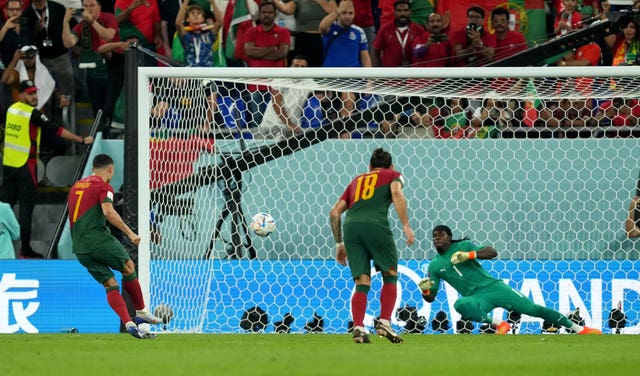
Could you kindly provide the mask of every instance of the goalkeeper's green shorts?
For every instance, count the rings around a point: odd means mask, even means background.
[[[376,270],[383,272],[391,270],[397,270],[398,258],[398,253],[392,233],[388,226],[359,223],[350,223],[344,225],[344,234],[343,238],[347,254],[348,261],[352,276],[354,279],[364,274],[371,275],[371,261],[373,260]]]

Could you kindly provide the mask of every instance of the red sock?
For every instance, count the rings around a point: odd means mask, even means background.
[[[118,290],[114,289],[107,292],[107,301],[111,307],[119,317],[122,322],[126,324],[127,322],[131,321],[125,302],[122,296]]]
[[[124,280],[123,283],[125,289],[130,296],[134,305],[136,310],[141,310],[145,308],[144,302],[141,289],[139,282],[137,278],[131,280]]]
[[[356,291],[353,295],[351,301],[351,309],[353,317],[353,323],[354,327],[357,326],[364,326],[364,319],[366,311],[367,301],[367,294],[363,292]]]
[[[394,283],[384,283],[381,290],[381,298],[380,296],[381,303],[381,309],[380,318],[383,319],[390,320],[394,308],[397,295],[397,285]]]

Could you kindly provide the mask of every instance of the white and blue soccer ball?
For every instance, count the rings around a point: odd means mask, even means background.
[[[265,237],[271,234],[275,229],[275,220],[270,214],[266,213],[259,213],[254,215],[251,222],[250,227],[253,232],[258,236]]]
[[[163,324],[168,324],[171,320],[174,314],[173,309],[167,304],[162,303],[164,304],[159,304],[155,307],[154,312],[154,316],[155,316],[161,319]]]

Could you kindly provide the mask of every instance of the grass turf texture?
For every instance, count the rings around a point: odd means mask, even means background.
[[[76,375],[91,376],[114,375],[195,375],[199,374],[226,375],[361,375],[435,374],[502,375],[638,375],[638,351],[640,347],[640,335],[579,336],[575,335],[404,335],[405,343],[397,345],[371,334],[372,345],[355,345],[349,335],[269,334],[203,334],[159,335],[156,340],[138,340],[126,335],[59,334],[43,335],[16,334],[0,336],[0,375]]]

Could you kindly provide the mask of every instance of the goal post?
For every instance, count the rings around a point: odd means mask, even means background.
[[[620,303],[630,325],[622,331],[638,331],[631,318],[640,314],[640,254],[636,239],[628,237],[624,226],[638,181],[640,126],[640,72],[637,67],[453,68],[435,69],[207,68],[138,68],[138,154],[139,274],[145,297],[151,307],[167,303],[175,313],[165,330],[174,332],[237,333],[256,331],[346,333],[350,322],[349,301],[354,287],[347,269],[334,262],[334,246],[328,222],[328,212],[354,175],[366,171],[372,150],[380,146],[392,152],[395,167],[405,175],[410,218],[418,242],[411,247],[405,246],[394,210],[389,213],[400,256],[398,298],[393,323],[400,330],[429,333],[439,331],[431,323],[444,312],[452,334],[460,317],[452,306],[458,295],[446,284],[431,305],[422,300],[417,286],[435,252],[431,242],[431,229],[438,224],[450,225],[457,239],[465,236],[498,249],[498,259],[482,262],[489,272],[540,304],[567,313],[577,310],[588,325],[609,330],[609,312]],[[276,219],[276,232],[265,238],[254,235],[247,226],[253,214],[266,211]],[[379,310],[380,278],[375,277],[369,299],[366,325],[371,325]],[[522,317],[516,326],[521,333],[540,333],[544,324],[535,318]],[[276,127],[286,117],[296,128]],[[508,313],[497,309],[493,315],[506,318]]]

